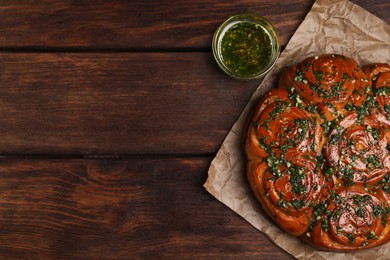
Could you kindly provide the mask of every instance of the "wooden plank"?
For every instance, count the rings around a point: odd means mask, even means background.
[[[192,1],[184,0],[162,1],[145,1],[141,0],[121,1],[96,0],[92,1],[74,1],[42,0],[36,1],[22,0],[16,4],[12,1],[1,1],[0,6],[0,48],[30,47],[41,48],[71,47],[88,48],[130,48],[134,49],[149,48],[159,49],[166,48],[189,48],[210,49],[212,35],[219,24],[232,15],[247,12],[255,12],[270,20],[275,26],[281,36],[281,42],[283,46],[287,43],[313,4],[314,0],[296,0],[292,1],[274,0],[248,0],[234,1],[206,0]],[[386,21],[390,22],[387,11],[390,7],[389,0],[352,0],[356,3],[366,8]]]
[[[221,72],[210,53],[122,53],[117,55],[96,53],[51,53],[47,54],[33,53],[0,54],[0,79],[1,83],[0,108],[0,154],[166,154],[192,153],[205,154],[216,152],[234,122],[260,81],[244,81],[232,80]]]
[[[48,0],[31,1],[25,0],[16,4],[12,1],[0,3],[0,15],[2,23],[0,25],[0,47],[50,47],[132,48],[138,49],[143,48],[205,48],[210,49],[211,36],[219,24],[230,16],[241,12],[256,12],[264,16],[273,22],[282,36],[282,43],[285,45],[313,3],[313,0],[299,1],[266,0],[260,3],[256,0],[232,1],[209,0],[191,1],[185,0],[163,1],[145,1],[141,0],[125,1],[70,1]]]
[[[27,258],[111,259],[138,258],[158,259],[162,257],[173,257],[177,259],[208,257],[214,256],[223,257],[276,259],[292,259],[289,255],[268,240],[264,235],[206,192],[202,186],[211,158],[172,158],[168,159],[148,158],[144,159],[110,160],[87,160],[1,159],[0,164],[0,255],[6,259]]]

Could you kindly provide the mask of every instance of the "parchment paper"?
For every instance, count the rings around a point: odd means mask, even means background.
[[[390,259],[390,243],[371,249],[349,253],[338,253],[319,251],[280,230],[263,212],[259,203],[254,198],[245,174],[245,162],[241,146],[241,138],[244,125],[252,108],[263,94],[275,86],[279,76],[284,67],[289,66],[309,56],[327,53],[343,54],[355,59],[362,65],[377,62],[383,62],[390,63],[390,26],[364,9],[348,1],[342,0],[317,0],[308,14],[293,36],[280,57],[275,67],[263,80],[255,92],[241,115],[227,136],[213,161],[209,169],[208,178],[204,186],[213,196],[225,204],[270,238],[276,244],[298,259]]]

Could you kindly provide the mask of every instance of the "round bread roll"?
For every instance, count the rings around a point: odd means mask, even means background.
[[[308,58],[286,69],[279,80],[279,87],[273,89],[263,96],[255,108],[244,134],[245,151],[247,162],[247,176],[252,190],[265,211],[281,229],[322,250],[345,251],[369,248],[388,242],[390,237],[390,137],[390,64],[374,64],[362,69],[353,59],[340,55],[328,54]]]

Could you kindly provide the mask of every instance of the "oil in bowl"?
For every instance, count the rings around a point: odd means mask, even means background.
[[[272,24],[265,19],[254,14],[240,14],[232,17],[225,21],[216,31],[214,35],[212,44],[214,57],[221,69],[231,77],[241,79],[254,79],[263,77],[275,64],[280,54],[280,44],[278,35]]]

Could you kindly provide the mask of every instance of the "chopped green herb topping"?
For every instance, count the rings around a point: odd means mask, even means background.
[[[343,79],[350,79],[350,76],[346,73],[343,74]]]
[[[295,123],[296,129],[297,127],[298,134],[295,141],[299,141],[303,139],[306,135],[309,129],[309,127],[310,123],[311,123],[309,119],[304,119],[300,118],[296,120]]]
[[[390,207],[385,207],[383,208],[382,209],[381,213],[382,221],[382,225],[385,227],[387,225],[388,221],[388,215],[390,212]]]
[[[349,244],[352,245],[354,244],[356,240],[354,235],[352,234],[346,234],[346,235],[349,240]]]
[[[349,111],[355,111],[356,109],[356,107],[350,102],[348,102],[345,107],[346,110]]]
[[[306,109],[311,113],[314,113],[312,114],[317,113],[318,113],[318,107],[311,104],[309,104]]]
[[[332,109],[332,114],[333,116],[337,116],[338,114],[338,112],[336,106],[332,103],[328,102],[330,103],[327,103],[328,107]]]
[[[276,155],[271,154],[267,159],[267,163],[270,169],[270,172],[277,178],[279,178],[283,176],[284,175],[282,171],[281,173],[280,166],[283,161],[275,156]]]
[[[382,179],[381,183],[383,183],[382,190],[387,193],[390,193],[390,173],[389,173]]]
[[[305,206],[305,201],[304,199],[302,200],[293,199],[291,202],[292,205],[298,210]]]
[[[306,70],[307,70],[311,67],[311,63],[310,60],[307,60],[305,63]]]
[[[329,143],[335,145],[339,143],[342,137],[342,134],[341,133],[337,133],[337,134],[332,135],[329,141]]]
[[[280,101],[282,102],[278,102],[278,103],[274,110],[269,113],[269,116],[272,117],[273,120],[275,120],[278,115],[282,112],[283,112],[286,107],[291,107],[291,104],[289,102],[285,101]]]
[[[364,124],[364,116],[369,115],[370,115],[370,110],[375,104],[373,97],[374,96],[368,95],[366,101],[364,102],[363,103],[361,107],[356,107],[356,110],[358,114],[358,119],[356,123],[360,124]]]
[[[304,80],[306,80],[306,78],[303,71],[301,70],[297,70],[296,75],[294,79],[295,82],[300,82]]]
[[[268,128],[269,126],[270,120],[275,121],[278,116],[284,111],[285,111],[286,108],[291,107],[291,105],[289,102],[285,101],[279,101],[276,106],[269,114],[269,116],[264,123],[264,126]]]
[[[325,120],[323,124],[320,125],[322,126],[324,130],[324,134],[327,135],[328,135],[328,134],[332,128],[332,124],[333,126],[332,122],[334,121],[330,122]]]
[[[287,201],[286,201],[281,197],[280,197],[277,204],[279,207],[282,207],[287,209],[288,208],[288,204]]]
[[[324,172],[327,180],[330,180],[332,176],[336,173],[336,169],[334,168],[328,168],[328,167],[324,169]]]
[[[382,215],[383,209],[381,205],[374,205],[373,208],[373,214],[374,218],[377,218]]]
[[[235,25],[228,29],[224,35],[221,42],[221,53],[224,64],[232,71],[244,75],[251,75],[257,73],[265,68],[270,61],[272,48],[270,37],[261,26],[250,22],[243,22]]]
[[[317,71],[316,73],[315,71],[315,76],[318,81],[322,81],[323,79],[323,72],[321,71]]]
[[[377,88],[375,90],[376,95],[382,96],[386,96],[390,94],[390,87],[384,86],[383,87]]]
[[[304,173],[305,168],[297,166],[298,165],[294,165],[287,169],[290,175],[290,182],[292,186],[292,191],[297,194],[300,195],[301,195],[306,192],[306,187],[302,181],[304,180],[305,176],[305,171]]]
[[[343,209],[342,208],[338,208],[333,214],[332,219],[333,221],[337,221],[340,217],[342,213]]]
[[[373,239],[378,239],[378,237],[372,230],[371,232],[366,234],[368,240]]]
[[[390,105],[386,105],[388,104],[384,105],[384,109],[387,114],[390,114]]]
[[[378,168],[382,168],[383,167],[381,162],[380,158],[379,158],[374,155],[369,155],[367,157],[368,163],[367,167],[371,170]]]
[[[371,200],[371,197],[368,195],[362,195],[364,196],[358,195],[354,195],[353,198],[354,204],[358,206],[359,206],[363,203],[367,202]]]
[[[332,213],[333,212],[329,210],[325,212],[325,216],[322,218],[321,222],[321,226],[322,230],[325,230],[323,231],[328,232],[330,230],[329,223],[329,219]]]
[[[261,137],[263,138],[258,138],[260,144],[265,151],[269,154],[273,153],[272,152],[272,147],[266,144],[266,137]]]
[[[325,211],[327,206],[328,205],[324,202],[323,202],[314,206],[314,209],[311,222],[309,226],[307,231],[310,232],[312,232],[314,228],[317,223],[317,222],[321,217]]]
[[[368,131],[376,141],[378,141],[381,135],[381,131],[379,129],[371,127],[372,128],[367,128]]]
[[[303,109],[305,108],[301,99],[299,95],[296,91],[294,87],[293,86],[290,90],[289,94],[289,98],[293,103],[295,106],[300,108]]]
[[[343,176],[345,181],[345,185],[348,186],[352,186],[354,183],[354,171],[352,167],[352,165],[346,165],[348,166],[338,168],[340,172]]]

